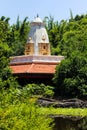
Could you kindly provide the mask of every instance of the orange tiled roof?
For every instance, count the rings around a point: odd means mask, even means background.
[[[56,64],[44,64],[34,63],[30,63],[32,64],[22,65],[13,65],[9,67],[12,69],[12,70],[14,74],[23,73],[52,73],[50,74],[55,73],[55,70]]]

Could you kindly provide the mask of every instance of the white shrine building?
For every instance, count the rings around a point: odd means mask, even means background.
[[[50,50],[50,45],[48,35],[46,30],[44,24],[41,19],[38,16],[31,22],[30,27],[31,25],[30,30],[27,40],[27,41],[25,45],[25,50],[24,55],[19,56],[15,56],[11,57],[10,66],[11,69],[14,76],[17,76],[20,81],[24,81],[32,83],[42,81],[40,82],[45,82],[49,84],[48,82],[51,82],[51,78],[52,79],[55,72],[56,65],[59,64],[60,64],[61,60],[65,59],[64,58],[63,56],[59,56],[51,55]]]

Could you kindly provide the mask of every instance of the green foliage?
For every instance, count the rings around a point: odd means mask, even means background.
[[[45,20],[46,24],[46,27],[49,35],[49,39],[51,44],[51,53],[57,55],[61,54],[65,56],[69,56],[73,51],[74,50],[84,52],[87,50],[87,36],[86,38],[87,32],[87,15],[82,15],[80,16],[78,15],[74,18],[71,11],[70,10],[71,19],[70,17],[69,21],[63,20],[60,21],[60,23],[56,22],[55,23],[53,17],[45,18],[48,20]]]
[[[26,17],[23,21],[22,23],[19,19],[19,16],[18,16],[16,24],[14,24],[11,26],[9,26],[9,30],[7,32],[7,36],[6,40],[8,45],[11,49],[11,53],[10,54],[11,56],[16,55],[23,55],[24,53],[24,49],[27,38],[29,32],[30,26],[29,27],[29,22],[27,22],[28,17]]]
[[[40,113],[39,108],[36,104],[35,101],[36,99],[31,98],[30,95],[25,96],[25,91],[24,89],[12,88],[14,87],[10,88],[9,89],[0,91],[0,129],[5,130],[16,130],[16,129],[20,130],[24,129],[22,130],[52,130],[52,119],[48,118],[47,115]]]
[[[74,18],[71,11],[70,12],[71,17],[70,17],[69,21],[61,20],[61,22],[60,23],[56,22],[51,18],[49,18],[48,23],[49,26],[50,24],[52,25],[50,29],[48,25],[47,27],[49,28],[47,28],[51,45],[51,50],[52,54],[56,55],[60,54],[64,56],[65,56],[65,60],[57,67],[55,76],[54,77],[54,81],[56,84],[56,88],[55,90],[58,95],[64,96],[79,97],[83,97],[87,96],[87,81],[86,83],[87,77],[86,75],[87,71],[87,50],[87,15],[82,15],[80,16],[78,15]],[[74,53],[75,51],[79,53]],[[71,54],[73,53],[74,55]]]
[[[77,64],[77,62],[79,63],[80,58],[74,58],[77,60],[73,61],[73,56],[70,55],[74,52],[72,51],[78,51],[79,53],[83,53],[83,54],[82,58],[86,60],[87,54],[87,14],[85,15],[80,15],[82,16],[76,15],[74,19],[71,9],[70,12],[70,18],[68,21],[64,20],[62,20],[59,22],[57,21],[55,22],[53,17],[52,16],[48,17],[45,17],[44,21],[46,24],[46,28],[48,32],[50,42],[51,46],[51,53],[54,55],[63,55],[68,58],[66,58],[65,63],[62,63],[61,66],[66,68],[68,69],[63,69],[64,72],[61,72],[61,74],[55,74],[61,77],[59,78],[61,79],[59,82],[58,78],[54,78],[56,83],[58,83],[57,87],[58,85],[59,87],[61,83],[62,84],[62,88],[58,87],[61,89],[61,92],[63,88],[64,89],[63,91],[67,90],[67,96],[68,94],[68,92],[74,91],[75,88],[75,92],[71,95],[76,96],[78,92],[78,94],[79,96],[86,95],[87,92],[86,87],[87,87],[86,80],[85,80],[87,68],[85,67],[86,65],[86,63],[84,63],[84,67],[81,66],[83,66],[83,62],[79,68]],[[11,77],[11,73],[8,67],[8,63],[9,61],[8,57],[14,55],[23,55],[24,53],[24,49],[27,37],[28,34],[30,29],[30,25],[27,17],[22,21],[21,22],[18,15],[17,21],[15,24],[11,25],[9,24],[9,20],[11,19],[4,17],[6,16],[2,16],[0,19],[0,82],[1,86],[0,88],[2,88],[2,86],[13,86],[11,85],[10,84],[10,79],[14,80]],[[51,91],[50,89],[46,90],[40,84],[40,86],[43,91],[43,92],[37,87],[38,89],[38,92],[43,94],[44,91],[44,93],[45,97],[47,95],[52,95]],[[31,87],[32,93],[36,94],[37,90],[34,89],[34,87]],[[64,75],[67,75],[67,71],[69,71],[70,74],[68,74],[73,76],[68,78]],[[76,69],[75,70],[74,62],[76,63],[77,67]],[[79,71],[76,72],[76,70],[78,68]],[[72,69],[70,70],[69,68],[71,67]],[[50,87],[45,87],[46,89]],[[81,56],[78,53],[79,57]],[[74,78],[75,76],[76,74],[76,78]],[[78,86],[80,87],[76,87],[76,85]],[[68,91],[69,88],[70,91]],[[74,71],[73,73],[71,72]],[[69,83],[69,87],[68,85]],[[71,91],[70,89],[71,87]],[[79,92],[78,90],[79,88]]]
[[[87,59],[84,54],[78,52],[74,52],[76,53],[73,53],[70,57],[65,59],[65,61],[64,59],[58,67],[57,65],[56,72],[54,77],[54,81],[56,84],[56,89],[58,90],[58,94],[62,96],[65,95],[65,96],[74,97],[87,97]]]
[[[0,19],[0,41],[5,42],[6,42],[7,36],[9,29],[9,18],[5,18],[3,15]]]
[[[0,53],[1,51],[0,56],[0,90],[4,88],[6,88],[18,86],[18,84],[15,79],[15,77],[14,79],[11,73],[11,71],[9,67],[9,58],[8,58],[10,54],[11,51],[7,44],[5,43],[0,42]]]
[[[87,117],[87,108],[59,108],[49,107],[45,108],[47,107],[41,107],[43,108],[39,108],[39,111],[44,114],[53,115],[60,115],[71,116],[74,117],[72,116],[77,117],[79,117],[77,116],[82,117]]]
[[[47,97],[53,97],[54,92],[53,91],[53,87],[48,85],[44,85],[43,83],[41,84],[29,84],[24,87],[23,90],[26,94],[30,95],[37,95]],[[26,95],[26,96],[27,96],[28,95]]]
[[[39,114],[38,108],[34,108],[36,107],[30,104],[29,105],[24,103],[23,103],[19,105],[9,106],[8,109],[3,110],[5,111],[1,110],[0,118],[1,116],[0,125],[0,129],[9,130],[7,129],[12,130],[16,130],[16,129],[20,130],[24,129],[22,130],[39,130],[37,129],[42,130],[51,130],[51,127],[48,125],[51,123],[51,119],[49,119],[45,117],[44,116]]]

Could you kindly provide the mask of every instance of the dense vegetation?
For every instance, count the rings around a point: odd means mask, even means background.
[[[78,15],[73,18],[72,14],[70,18],[68,21],[64,20],[58,23],[58,21],[54,21],[53,17],[45,17],[44,20],[49,37],[51,46],[51,51],[52,55],[61,55],[65,56],[65,58],[61,63],[61,64],[56,67],[56,72],[53,79],[54,85],[53,87],[49,86],[50,85],[46,86],[43,84],[39,85],[31,84],[33,85],[28,84],[28,85],[21,88],[21,87],[16,80],[12,75],[11,71],[9,68],[9,57],[11,56],[24,54],[24,48],[29,30],[30,29],[30,25],[27,17],[21,22],[18,15],[16,24],[10,25],[9,22],[10,19],[3,16],[0,19],[0,129],[5,130],[19,129],[19,130],[23,129],[42,130],[51,130],[50,124],[53,121],[46,117],[41,113],[39,113],[39,109],[37,105],[30,97],[34,95],[44,96],[49,97],[54,95],[59,96],[72,97],[87,98],[87,15],[82,15],[80,16]],[[36,125],[32,125],[36,123]]]
[[[36,103],[36,98],[37,100],[36,96],[35,98],[33,97],[32,99],[31,94],[32,94],[27,86],[27,90],[26,88],[21,89],[19,88],[12,88],[14,87],[7,89],[6,91],[2,89],[0,92],[0,130],[52,130],[53,125],[52,124],[52,119],[47,117],[48,116],[43,113],[40,113],[40,111],[38,105]]]
[[[39,112],[37,104],[32,99],[32,95],[47,96],[52,96],[53,94],[52,88],[51,86],[47,86],[47,88],[44,84],[38,85],[36,86],[35,84],[24,86],[26,87],[21,87],[16,80],[12,75],[11,71],[9,68],[9,57],[12,55],[19,55],[23,54],[24,50],[24,46],[26,42],[27,37],[29,30],[29,22],[25,21],[28,19],[26,17],[22,23],[19,20],[19,16],[17,19],[17,23],[14,25],[10,26],[9,22],[9,18],[5,18],[3,15],[0,19],[0,130],[24,130],[52,130],[52,120],[47,117],[47,115],[44,115]]]
[[[87,96],[87,36],[86,38],[87,32],[87,15],[83,15],[79,16],[77,15],[75,18],[71,17],[71,18],[68,22],[66,21],[61,21],[58,27],[58,23],[55,23],[52,25],[53,27],[49,32],[51,38],[52,50],[57,50],[52,52],[55,54],[60,54],[65,56],[65,60],[58,66],[57,66],[55,75],[53,79],[56,85],[56,94],[61,96],[65,95],[67,97],[73,97],[86,98]],[[56,27],[58,32],[56,34],[55,29],[56,31],[55,27]],[[52,39],[52,35],[53,35],[55,34],[55,38],[54,40],[54,36]],[[55,40],[56,39],[56,42]]]
[[[51,46],[51,51],[52,55],[61,55],[65,56],[65,60],[63,60],[61,64],[57,66],[55,75],[54,76],[53,80],[55,84],[54,86],[56,93],[56,95],[62,96],[62,95],[74,97],[86,97],[87,95],[87,15],[80,15],[82,16],[77,15],[73,18],[72,12],[69,20],[68,21],[64,20],[61,20],[58,24],[58,21],[55,22],[53,18],[54,17],[45,17],[44,20],[49,37]],[[0,19],[0,67],[0,80],[1,88],[7,84],[7,86],[11,86],[11,85],[8,79],[13,80],[15,79],[11,77],[11,72],[9,69],[8,65],[9,61],[9,57],[13,55],[20,55],[24,54],[24,49],[26,41],[30,27],[27,16],[22,22],[21,22],[18,15],[16,24],[10,25],[9,22],[10,18],[7,18],[3,16]],[[3,85],[2,83],[3,81]]]

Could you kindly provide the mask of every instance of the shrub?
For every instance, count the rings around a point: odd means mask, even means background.
[[[30,99],[30,95],[26,94],[22,94],[24,93],[24,90],[16,88],[9,88],[6,90],[2,90],[0,93],[0,130],[52,130],[52,119],[48,118],[47,115],[41,114],[39,110],[39,108],[35,103],[35,102],[31,97]]]
[[[86,99],[87,95],[87,59],[85,55],[79,52],[75,52],[68,58],[67,58],[61,62],[61,64],[57,66],[55,75],[53,81],[54,79],[54,81],[56,85],[56,90],[57,94],[62,95],[60,96],[78,97],[80,98],[85,97]]]
[[[38,84],[40,85],[36,84],[29,84],[27,85],[23,88],[23,92],[29,95],[38,95],[48,97],[52,97],[54,93],[53,91],[53,87],[48,85],[47,86],[43,84]]]

